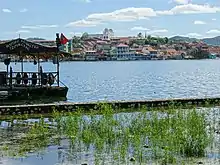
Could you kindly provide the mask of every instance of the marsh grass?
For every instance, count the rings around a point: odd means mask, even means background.
[[[50,120],[49,124],[45,122],[43,118],[40,118],[39,122],[33,123],[30,127],[30,125],[25,137],[19,140],[19,145],[15,151],[21,155],[30,152],[34,152],[44,148],[50,144],[59,145],[62,138],[66,138],[69,142],[69,147],[74,154],[80,154],[89,153],[90,157],[94,157],[95,164],[110,162],[114,164],[127,164],[131,161],[137,162],[140,164],[145,164],[153,161],[162,164],[183,164],[188,158],[195,157],[204,157],[206,154],[206,148],[212,143],[213,135],[207,131],[205,118],[204,114],[194,109],[190,110],[177,110],[172,107],[171,108],[158,111],[148,111],[146,107],[141,107],[138,112],[126,113],[125,112],[116,114],[114,109],[111,105],[101,104],[96,107],[96,111],[90,111],[89,115],[84,115],[83,111],[79,109],[74,112],[65,113],[54,111],[53,116]],[[9,150],[10,145],[1,148],[5,151]]]

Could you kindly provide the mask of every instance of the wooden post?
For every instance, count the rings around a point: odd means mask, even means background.
[[[13,70],[12,72],[12,67],[10,67],[10,76],[9,83],[11,89],[12,87],[12,74]]]
[[[21,67],[21,71],[23,75],[23,58],[22,56]]]
[[[59,55],[57,51],[57,81],[59,87]]]
[[[7,77],[5,78],[9,78],[8,77],[9,65],[7,65]]]
[[[42,87],[42,77],[43,71],[41,65],[40,67],[40,84]]]
[[[21,59],[21,71],[22,83],[23,85],[23,59],[21,49],[19,52],[19,56]]]
[[[40,66],[39,53],[39,51],[37,56],[38,68],[38,80],[39,78],[38,84],[41,85],[41,77]]]
[[[9,69],[9,65],[7,65],[7,77],[5,78],[8,78]],[[7,60],[9,57],[7,53],[7,55]]]

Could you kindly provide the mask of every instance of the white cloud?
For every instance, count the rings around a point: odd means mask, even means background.
[[[66,25],[66,27],[94,27],[98,25],[98,24],[102,24],[98,21],[92,21],[86,20],[82,19],[84,20],[74,21],[76,22],[71,22]]]
[[[156,10],[157,14],[162,15],[167,15],[184,14],[194,14],[211,13],[215,13],[220,12],[220,7],[211,6],[207,4],[206,5],[190,4],[186,4],[184,5],[180,5],[176,6],[169,10],[161,11],[157,11]]]
[[[148,31],[150,29],[139,26],[137,26],[130,29],[133,31]]]
[[[220,30],[216,29],[213,29],[206,32],[208,34],[220,34]]]
[[[174,0],[172,1],[178,4],[187,4],[191,2],[191,0]]]
[[[156,14],[159,15],[173,15],[173,13],[169,10],[165,10],[163,11],[156,11]]]
[[[169,31],[166,29],[160,29],[152,30],[139,26],[137,26],[130,29],[133,31],[147,31],[148,34],[155,34],[166,33]]]
[[[196,33],[189,33],[187,34],[186,35],[186,36],[191,37],[201,37],[203,35]]]
[[[127,8],[116,10],[112,12],[108,13],[98,13],[92,14],[87,17],[87,20],[96,21],[104,21],[102,22],[109,21],[132,21],[140,19],[147,19],[147,18],[156,16],[156,12],[153,9],[149,8],[138,8],[130,7],[132,8]]]
[[[198,25],[202,25],[206,24],[206,22],[197,20],[193,22],[195,23],[193,24]]]
[[[185,5],[177,6],[170,10],[175,14],[175,13],[178,14],[193,14],[208,13],[213,13],[220,12],[220,8],[218,7],[212,7],[208,5],[202,5],[193,4],[189,4]]]
[[[17,31],[5,32],[5,34],[18,34],[27,33],[31,33],[31,31],[27,30],[19,30]]]
[[[73,2],[77,2],[90,3],[93,1],[89,0],[72,0]]]
[[[23,9],[22,9],[19,11],[23,13],[29,11],[25,8]]]
[[[133,7],[116,10],[112,12],[106,13],[96,13],[88,15],[85,19],[84,19],[69,23],[67,26],[89,27],[97,26],[99,24],[103,22],[116,21],[134,21],[142,19],[149,19],[149,18],[161,15],[166,15],[187,14],[194,14],[211,13],[215,13],[220,12],[220,7],[211,6],[207,4],[203,5],[196,4],[192,4],[188,4],[178,5],[174,7],[169,10],[165,10],[155,11],[154,9],[150,8],[137,8]]]
[[[7,13],[11,13],[12,11],[9,9],[2,9],[3,12]]]
[[[167,33],[169,31],[166,29],[157,29],[159,30],[154,30],[148,31],[148,33],[153,34],[163,33]]]
[[[36,25],[37,27],[44,28],[57,28],[59,26],[57,25]]]
[[[217,19],[216,18],[212,18],[212,21],[216,21]]]
[[[89,3],[92,1],[90,0],[81,0],[82,2]]]
[[[31,31],[27,30],[19,30],[15,33],[19,34],[22,33],[31,33]]]
[[[51,28],[55,28],[59,26],[57,25],[34,25],[32,26],[23,26],[20,28],[25,29],[40,29]]]

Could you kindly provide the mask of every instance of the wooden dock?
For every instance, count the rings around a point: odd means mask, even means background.
[[[103,104],[107,104],[112,105],[113,108],[139,108],[143,106],[145,106],[149,108],[156,108],[173,106],[177,108],[178,107],[197,106],[201,107],[202,106],[213,105],[217,106],[220,105],[220,98],[191,98],[187,99],[164,99],[154,100],[132,101],[121,101],[103,102],[99,102],[79,103],[81,102],[74,103],[68,102],[70,103],[62,103],[44,104],[22,105],[10,105],[0,106],[0,115],[8,115],[29,114],[45,114],[52,113],[54,109],[65,112],[74,111],[78,109],[81,109],[86,111],[93,110],[97,110],[97,105]]]

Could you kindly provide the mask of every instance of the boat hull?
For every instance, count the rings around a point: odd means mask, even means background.
[[[8,89],[8,97],[3,100],[1,100],[2,104],[4,102],[10,102],[25,101],[32,101],[36,100],[44,102],[43,100],[46,100],[46,102],[65,101],[67,100],[68,87],[52,87],[54,86],[48,87],[49,86],[43,87],[33,87],[27,86],[29,87],[22,86],[18,87],[13,87],[12,89]]]

